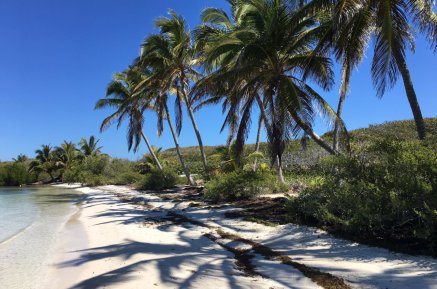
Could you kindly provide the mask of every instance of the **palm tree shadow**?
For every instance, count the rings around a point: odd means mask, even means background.
[[[154,266],[159,275],[160,282],[167,284],[172,287],[183,288],[191,288],[192,284],[201,278],[208,276],[214,278],[224,278],[231,288],[241,288],[237,284],[234,276],[235,272],[233,254],[224,250],[220,250],[216,245],[207,238],[201,235],[193,236],[189,230],[184,230],[178,233],[178,244],[165,244],[141,242],[133,240],[127,240],[123,243],[75,251],[81,255],[76,258],[57,265],[61,268],[81,266],[88,263],[100,260],[119,258],[122,260],[120,264],[127,262],[134,257],[138,258],[138,255],[145,255],[140,260],[93,277],[86,279],[71,287],[71,289],[88,289],[118,284],[135,279],[134,273],[140,271],[147,272],[147,269],[151,270]],[[150,282],[150,286],[154,285]]]

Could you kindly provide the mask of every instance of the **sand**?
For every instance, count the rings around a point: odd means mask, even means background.
[[[236,209],[229,206],[215,209],[191,208],[187,203],[164,200],[152,194],[139,193],[126,187],[114,186],[95,188],[78,188],[87,196],[78,213],[66,224],[51,263],[52,267],[46,288],[236,288],[322,288],[296,268],[264,257],[251,249],[247,244],[221,238],[216,233],[217,228],[267,246],[299,263],[343,279],[352,288],[437,288],[437,260],[429,257],[405,255],[334,238],[323,231],[302,226],[288,225],[272,227],[240,220],[224,218],[223,214]],[[199,223],[183,222],[167,217],[169,213],[184,216]],[[122,201],[114,194],[120,194],[136,199],[137,204]],[[239,260],[240,252],[245,252]]]

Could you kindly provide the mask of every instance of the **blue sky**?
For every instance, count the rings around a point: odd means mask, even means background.
[[[170,7],[185,16],[191,28],[198,24],[200,11],[206,7],[226,7],[225,0],[165,0],[155,1],[133,0],[126,1],[106,0],[1,0],[0,8],[0,160],[9,160],[22,152],[33,157],[34,150],[42,144],[56,145],[65,140],[79,141],[81,137],[95,135],[100,138],[105,152],[117,157],[136,159],[146,152],[144,145],[140,147],[139,154],[128,153],[124,126],[118,130],[111,128],[102,134],[98,131],[100,122],[110,112],[93,110],[95,102],[104,95],[106,86],[113,74],[126,68],[138,54],[141,41],[149,34],[156,32],[152,23],[156,17],[165,15]],[[343,117],[349,130],[387,121],[413,118],[401,82],[380,99],[376,98],[370,76],[371,50],[363,63],[353,74],[350,93],[346,102]],[[408,54],[408,63],[424,117],[437,117],[437,79],[436,74],[437,58],[423,39],[418,38],[415,54]],[[226,132],[219,134],[223,118],[219,107],[209,107],[196,113],[200,130],[207,145],[223,144],[226,139]],[[172,140],[167,129],[160,139],[156,133],[156,118],[147,114],[146,133],[155,145],[166,148],[172,147]],[[180,137],[181,144],[185,146],[197,144],[189,119],[186,115],[183,130]],[[338,94],[338,84],[329,92],[321,92],[332,106],[336,106]],[[317,133],[323,133],[327,128],[321,123],[316,124]],[[254,141],[255,130],[249,137],[249,143]],[[336,73],[337,83],[339,74],[337,69]]]

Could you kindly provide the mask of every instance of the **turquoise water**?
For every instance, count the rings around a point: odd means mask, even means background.
[[[34,201],[31,190],[26,189],[22,189],[0,188],[0,244],[17,234],[32,224],[34,220],[38,217],[39,212],[38,206]]]
[[[43,186],[41,187],[13,188],[0,188],[0,287],[12,289],[19,288],[38,288],[43,281],[50,266],[49,256],[55,245],[61,229],[70,217],[78,208],[77,204],[81,197],[75,190]]]

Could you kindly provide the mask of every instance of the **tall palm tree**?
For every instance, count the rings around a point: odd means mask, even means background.
[[[94,136],[90,136],[89,140],[85,139],[87,138],[82,138],[80,141],[79,146],[80,144],[80,149],[82,153],[85,157],[89,156],[93,156],[97,155],[101,153],[101,148],[103,147],[98,147],[98,144],[100,140],[95,138]]]
[[[162,166],[154,152],[150,143],[143,130],[144,122],[144,113],[146,109],[150,109],[150,102],[148,97],[144,92],[140,93],[135,93],[135,87],[142,81],[143,76],[138,68],[133,67],[124,72],[116,74],[110,83],[107,88],[106,97],[97,101],[95,109],[111,108],[115,108],[116,111],[104,119],[99,130],[102,132],[110,126],[113,122],[117,121],[117,127],[118,129],[124,119],[129,118],[127,134],[128,148],[129,152],[133,146],[133,151],[137,151],[142,137],[158,169],[162,171]]]
[[[212,10],[214,17],[204,15],[205,24],[196,33],[203,51],[201,58],[209,74],[195,85],[193,96],[198,101],[207,95],[213,100],[218,100],[226,94],[225,102],[230,103],[225,121],[235,122],[235,116],[238,115],[238,127],[236,137],[236,154],[242,151],[245,139],[250,128],[251,112],[254,106],[258,106],[267,132],[271,162],[276,164],[279,178],[283,182],[282,169],[282,155],[288,138],[305,133],[331,154],[338,153],[315,133],[311,126],[317,109],[330,119],[337,119],[336,113],[318,93],[306,83],[310,79],[317,83],[324,89],[329,89],[334,81],[329,58],[319,54],[312,54],[312,48],[321,33],[316,24],[317,19],[301,15],[296,9],[297,5],[290,5],[291,1],[267,0],[250,0],[248,1],[231,1],[233,17],[228,17],[224,11]],[[229,22],[236,23],[230,28]]]
[[[196,61],[194,57],[194,51],[191,39],[191,34],[187,27],[184,18],[178,15],[173,11],[169,11],[169,18],[158,18],[155,23],[160,30],[159,34],[150,36],[144,41],[140,63],[144,67],[154,66],[154,73],[157,73],[162,80],[160,83],[161,87],[160,90],[167,95],[174,94],[175,96],[176,130],[179,135],[182,127],[182,104],[186,106],[198,143],[205,172],[208,171],[206,154],[205,153],[203,143],[194,114],[191,101],[188,97],[191,81],[196,80],[199,74],[195,69]],[[155,69],[157,65],[160,69]]]
[[[169,109],[167,103],[168,102],[166,94],[157,94],[155,98],[155,111],[157,112],[158,122],[158,134],[161,135],[163,131],[164,126],[163,125],[163,120],[166,119],[170,130],[175,144],[176,152],[180,161],[182,169],[186,177],[189,184],[191,185],[195,185],[195,183],[191,176],[190,172],[185,162],[185,160],[180,150],[179,140],[176,132],[175,127],[171,119]]]
[[[364,0],[360,1],[350,0],[338,0],[334,1],[316,0],[308,5],[310,9],[317,7],[323,10],[330,9],[331,13],[332,25],[323,41],[335,51],[336,58],[342,61],[342,84],[337,114],[341,114],[344,100],[349,84],[351,70],[361,62],[366,49],[369,45],[369,39],[374,39],[374,51],[371,70],[374,85],[377,91],[377,96],[382,97],[387,88],[394,86],[400,73],[402,78],[409,103],[415,120],[418,137],[423,140],[426,136],[426,129],[409,70],[406,61],[406,52],[408,48],[414,51],[414,38],[415,32],[411,24],[427,37],[434,49],[437,50],[437,16],[433,9],[434,2],[429,0],[390,0],[384,1]]]
[[[43,145],[42,144],[41,149],[37,149],[35,152],[36,156],[35,155],[35,160],[31,162],[29,167],[29,171],[34,172],[39,175],[42,171],[43,172],[47,173],[49,175],[52,182],[55,180],[54,174],[57,168],[53,152],[53,148],[49,145]]]
[[[63,181],[63,175],[66,169],[68,169],[75,160],[79,158],[79,151],[76,147],[76,146],[73,142],[69,142],[65,141],[59,147],[55,147],[54,151],[53,152],[55,163],[57,168],[60,169],[60,174],[59,178]]]

